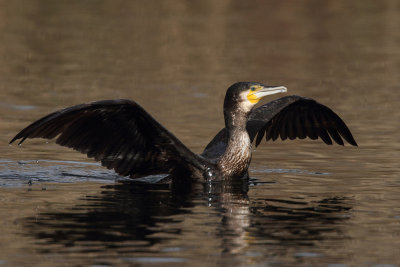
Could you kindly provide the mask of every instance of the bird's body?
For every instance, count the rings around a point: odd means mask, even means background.
[[[129,100],[107,100],[74,106],[52,113],[31,124],[15,136],[10,143],[18,139],[22,142],[27,138],[42,138],[51,139],[57,137],[56,142],[61,145],[73,148],[101,162],[103,166],[114,170],[121,175],[135,178],[155,174],[182,174],[191,178],[222,179],[230,179],[247,175],[252,155],[252,143],[256,137],[256,147],[265,134],[267,140],[275,140],[280,136],[283,140],[309,137],[316,140],[319,136],[326,144],[332,144],[331,138],[337,143],[343,145],[342,137],[352,145],[357,145],[345,123],[329,108],[311,99],[297,96],[289,96],[280,98],[254,109],[255,104],[264,96],[287,91],[285,87],[265,86],[259,83],[240,82],[231,86],[226,93],[224,104],[225,127],[215,136],[200,155],[195,154],[137,104]]]

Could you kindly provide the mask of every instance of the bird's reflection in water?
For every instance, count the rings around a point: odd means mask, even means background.
[[[192,207],[190,192],[186,191],[178,195],[165,184],[144,184],[124,182],[105,186],[100,195],[86,196],[82,204],[60,212],[42,213],[35,217],[26,219],[26,224],[32,233],[37,239],[42,240],[47,244],[62,244],[69,247],[78,245],[82,241],[88,244],[93,241],[98,246],[99,242],[106,247],[118,248],[120,244],[125,247],[124,241],[141,241],[132,245],[136,247],[148,247],[160,242],[160,238],[155,238],[151,236],[156,230],[151,230],[159,224],[173,223],[172,215],[189,212],[187,208]],[[169,232],[179,235],[180,229],[168,228]]]
[[[49,246],[56,244],[68,247],[75,246],[74,251],[101,252],[105,250],[122,248],[133,255],[138,252],[157,252],[150,248],[159,243],[168,242],[171,238],[179,241],[173,244],[185,243],[185,238],[179,220],[185,220],[186,214],[190,214],[191,218],[197,218],[197,225],[190,225],[191,234],[201,231],[204,224],[215,226],[209,241],[220,244],[220,255],[235,255],[236,260],[250,251],[257,251],[267,257],[269,253],[276,255],[298,246],[313,246],[314,242],[341,236],[341,222],[348,219],[347,212],[351,208],[348,199],[335,197],[316,200],[293,201],[285,199],[249,198],[248,193],[249,188],[247,179],[234,182],[230,181],[210,183],[195,183],[182,185],[144,184],[119,183],[105,186],[100,194],[93,196],[86,196],[84,204],[60,212],[42,213],[33,218],[26,218],[24,222],[29,236],[33,235],[41,246],[39,252],[48,253],[53,249]],[[198,205],[209,206],[217,215],[211,214],[214,218],[205,218],[203,213],[196,214]]]
[[[250,210],[249,199],[247,193],[249,188],[248,185],[248,180],[229,181],[222,181],[214,184],[209,183],[205,184],[205,189],[208,205],[218,209],[222,216],[221,224],[216,229],[217,233],[216,234],[221,241],[221,253],[231,253],[240,252],[242,248],[247,247],[246,236],[250,222],[251,215]]]
[[[312,247],[316,242],[328,239],[343,239],[345,235],[341,228],[341,223],[348,219],[351,208],[350,199],[343,197],[332,197],[319,199],[296,201],[284,199],[271,199],[264,198],[250,199],[248,195],[249,185],[248,181],[242,180],[241,181],[206,184],[205,189],[207,193],[209,206],[213,206],[219,210],[222,216],[222,220],[216,231],[218,237],[221,241],[221,253],[232,256],[254,250],[255,245],[266,247],[271,255],[286,253],[289,248]],[[262,251],[265,256],[266,250]]]

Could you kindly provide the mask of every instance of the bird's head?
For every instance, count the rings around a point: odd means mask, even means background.
[[[245,112],[250,112],[253,107],[264,97],[273,94],[286,92],[287,88],[283,86],[269,86],[256,82],[238,82],[229,87],[226,94],[224,104],[224,109],[230,110],[235,109],[239,109]]]

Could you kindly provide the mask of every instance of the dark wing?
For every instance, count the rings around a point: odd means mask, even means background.
[[[27,138],[42,138],[51,139],[57,137],[56,144],[72,148],[84,154],[101,162],[103,166],[114,170],[119,174],[124,176],[139,177],[159,173],[167,173],[178,166],[185,166],[189,164],[200,167],[199,158],[186,147],[173,135],[148,114],[144,109],[134,102],[129,100],[106,100],[69,107],[55,112],[44,117],[33,123],[24,129],[13,138],[10,143],[21,138],[20,144]]]
[[[247,130],[252,142],[257,135],[256,146],[258,146],[265,134],[267,141],[272,139],[274,141],[280,136],[282,140],[299,138],[302,139],[309,137],[316,140],[319,136],[326,144],[332,144],[332,139],[340,145],[344,145],[343,138],[352,145],[357,146],[357,145],[349,129],[340,117],[329,108],[319,103],[312,99],[299,96],[287,96],[275,100],[254,109],[250,115],[247,125]],[[220,156],[226,148],[228,139],[226,127],[217,134],[207,146],[201,156],[209,158],[214,158]]]
[[[352,145],[358,146],[347,126],[339,116],[329,108],[312,99],[298,96],[287,96],[270,102],[255,109],[250,115],[247,127],[252,142],[257,134],[256,143],[257,147],[265,134],[267,140],[276,140],[279,136],[283,141],[288,138],[292,140],[298,138],[303,139],[307,137],[314,139],[321,138],[327,144],[331,145],[333,140],[340,145],[344,145],[342,138]]]
[[[222,155],[225,151],[227,146],[228,140],[228,136],[226,128],[222,128],[218,133],[209,143],[204,150],[201,155],[203,157],[209,159],[215,159]]]

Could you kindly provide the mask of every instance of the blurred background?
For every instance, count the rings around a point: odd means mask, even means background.
[[[352,132],[360,147],[325,146],[321,141],[300,140],[262,144],[253,155],[251,175],[265,184],[251,188],[239,213],[247,219],[236,221],[234,229],[240,228],[239,240],[224,239],[230,230],[220,232],[220,213],[203,209],[211,203],[191,206],[194,219],[172,218],[180,223],[178,232],[156,246],[148,245],[137,262],[138,252],[115,249],[100,263],[92,260],[111,247],[101,242],[102,248],[90,256],[78,245],[72,245],[77,260],[69,258],[74,264],[84,259],[86,264],[146,264],[155,252],[166,255],[160,264],[201,264],[206,255],[210,265],[233,263],[218,253],[234,246],[238,265],[266,266],[292,264],[316,264],[320,266],[383,266],[399,266],[400,204],[400,137],[399,132],[400,74],[400,2],[395,0],[337,1],[236,1],[232,0],[204,1],[118,1],[85,0],[81,1],[24,0],[12,1],[0,0],[0,169],[3,225],[9,226],[0,241],[0,262],[23,265],[34,259],[50,266],[67,260],[65,255],[72,256],[58,246],[60,240],[56,238],[44,249],[35,245],[44,236],[40,229],[33,234],[19,223],[25,218],[54,210],[59,211],[81,203],[83,196],[99,194],[101,185],[92,181],[90,170],[103,170],[97,165],[78,165],[93,162],[77,152],[40,140],[29,140],[20,148],[8,145],[9,140],[27,124],[59,108],[100,99],[128,98],[136,101],[195,152],[199,153],[223,125],[222,103],[227,88],[236,81],[256,81],[271,85],[285,85],[289,93],[310,97],[330,107],[342,117]],[[67,162],[70,173],[82,168],[85,176],[80,171],[69,186],[58,184],[64,167],[57,167],[57,160]],[[313,217],[318,207],[332,203],[341,207],[328,217]],[[286,219],[297,207],[307,215],[297,220]],[[38,184],[38,192],[27,194],[28,180]],[[309,232],[300,234],[310,216],[315,219]],[[51,190],[41,191],[43,181],[56,183]],[[112,183],[115,177],[109,172],[99,177]],[[281,209],[267,209],[272,200]],[[186,244],[187,240],[200,244],[195,249]],[[207,230],[207,238],[201,233],[205,226],[215,226]],[[207,240],[221,244],[207,248]],[[317,232],[327,224],[330,231]],[[329,221],[331,217],[350,219]],[[228,205],[219,203],[217,211]],[[30,162],[45,162],[44,167]],[[281,223],[292,227],[275,227]],[[170,258],[177,253],[183,258]],[[53,216],[51,220],[68,218]],[[287,243],[290,238],[299,242]],[[29,229],[36,229],[30,222]],[[267,100],[284,95],[275,95]],[[300,243],[308,238],[307,244]]]

